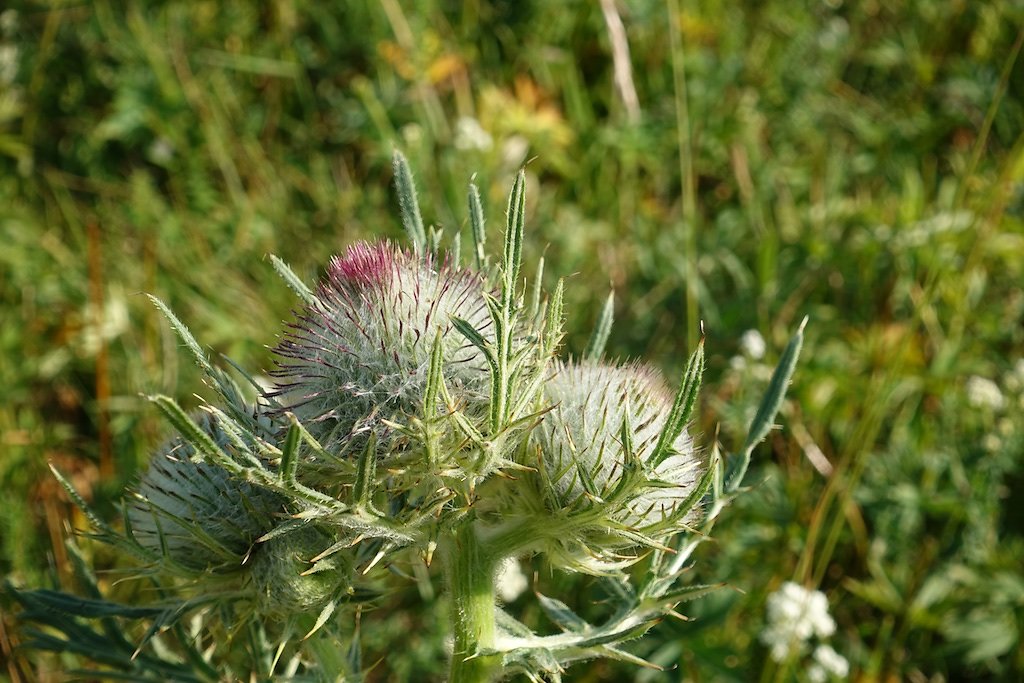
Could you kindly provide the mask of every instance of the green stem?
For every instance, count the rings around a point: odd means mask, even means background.
[[[494,647],[496,634],[495,615],[496,609],[494,585],[496,567],[500,557],[488,551],[477,535],[472,522],[466,521],[456,531],[455,538],[447,553],[446,564],[451,594],[451,617],[454,640],[454,648],[450,669],[449,683],[486,683],[495,679],[501,668],[500,655],[473,656],[479,649]]]

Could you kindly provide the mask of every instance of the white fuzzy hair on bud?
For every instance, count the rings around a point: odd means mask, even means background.
[[[629,461],[642,463],[645,474],[633,491],[608,509],[610,520],[641,530],[676,514],[677,507],[693,490],[705,466],[696,453],[692,438],[683,430],[669,446],[668,456],[661,463],[653,463],[652,458],[672,405],[673,397],[657,370],[638,364],[617,366],[587,361],[563,364],[545,387],[547,401],[555,407],[537,431],[547,478],[551,483],[558,505],[565,507],[597,503],[612,496],[629,466]],[[624,423],[628,426],[633,458],[626,453],[622,433]],[[692,521],[697,512],[689,510],[682,521]]]
[[[391,434],[384,421],[416,412],[426,384],[432,348],[439,331],[443,350],[444,379],[452,394],[467,402],[484,401],[489,374],[482,353],[452,328],[452,317],[463,318],[483,333],[491,327],[480,275],[447,262],[420,256],[386,243],[358,243],[333,260],[317,292],[317,302],[308,307],[275,352],[282,358],[274,374],[278,386],[276,396],[286,410],[292,411],[327,448],[345,447],[356,437],[374,431],[383,440]]]
[[[238,570],[256,539],[277,524],[275,516],[284,510],[284,499],[276,493],[233,477],[219,465],[198,460],[193,445],[176,436],[157,451],[127,505],[127,515],[133,537],[143,548],[160,555],[173,566],[194,571],[210,570],[219,572]],[[195,417],[198,423],[221,447],[228,447],[227,439],[214,420],[204,413]]]

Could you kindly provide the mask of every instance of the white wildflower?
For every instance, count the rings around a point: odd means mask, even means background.
[[[148,149],[148,155],[150,160],[154,163],[160,165],[164,165],[171,161],[175,155],[175,148],[172,142],[166,138],[162,137],[157,137],[150,145]]]
[[[496,579],[496,591],[500,599],[507,604],[515,601],[528,587],[529,583],[517,559],[513,557],[508,557],[499,568]]]
[[[0,35],[8,36],[14,32],[18,25],[18,14],[17,10],[10,9],[0,12]]]
[[[758,360],[764,357],[766,350],[766,343],[762,335],[756,329],[750,329],[743,333],[740,339],[739,343],[741,351],[748,356]]]
[[[836,626],[828,611],[827,597],[820,591],[808,590],[793,582],[787,582],[767,599],[767,624],[760,638],[770,649],[772,658],[778,661],[783,661],[803,649],[804,643],[813,637],[826,638],[834,633]]]
[[[1016,360],[1010,373],[1007,374],[1004,381],[1006,388],[1014,392],[1017,392],[1024,388],[1024,358],[1020,358]]]
[[[973,407],[1000,410],[1005,404],[1005,399],[998,385],[993,380],[978,376],[972,376],[967,379],[966,390],[968,401]]]
[[[455,142],[456,148],[462,150],[476,150],[485,151],[490,149],[493,145],[493,138],[481,125],[478,120],[472,117],[461,117],[456,121]]]
[[[517,168],[525,162],[529,149],[529,141],[524,137],[520,135],[513,135],[505,140],[502,146],[501,153],[503,164],[506,168]]]
[[[1002,447],[1002,441],[998,435],[989,433],[982,438],[982,447],[989,452],[998,452]]]
[[[833,676],[842,679],[846,678],[849,673],[849,663],[845,658],[834,650],[830,645],[818,645],[813,654],[814,663],[808,671],[808,676],[813,680],[824,681]],[[812,673],[812,669],[818,669],[821,673],[823,677],[815,679]]]
[[[13,84],[17,76],[19,65],[19,50],[17,46],[6,44],[0,44],[0,85],[9,86]]]

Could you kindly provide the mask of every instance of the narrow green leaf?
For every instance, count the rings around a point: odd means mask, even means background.
[[[444,359],[442,338],[442,332],[439,327],[433,344],[424,393],[423,410],[423,419],[428,420],[434,418],[437,412],[438,402],[443,375],[443,365]]]
[[[271,263],[278,274],[293,291],[308,305],[313,304],[316,300],[315,295],[284,261],[274,254],[270,254]]]
[[[693,600],[704,596],[723,588],[726,584],[721,583],[717,584],[704,584],[687,586],[666,593],[660,596],[659,602],[665,605],[672,605]]]
[[[163,301],[150,294],[146,294],[148,298],[164,315],[192,355],[198,366],[208,374],[213,374],[213,367],[206,354],[188,329]]]
[[[393,156],[393,162],[395,185],[398,196],[403,225],[413,246],[417,253],[421,254],[425,253],[427,246],[427,236],[419,209],[414,180],[406,157],[396,149]]]
[[[442,238],[442,230],[437,227],[431,226],[428,231],[427,236],[427,244],[429,253],[436,256],[440,250],[440,246]]]
[[[135,619],[155,616],[166,612],[166,607],[143,607],[120,604],[101,599],[88,599],[61,592],[45,589],[31,591],[25,593],[47,609],[55,611],[65,615],[87,618],[116,617]]]
[[[363,680],[362,675],[363,668],[362,663],[359,613],[357,611],[356,615],[355,626],[351,642],[348,649],[346,658],[349,672],[355,677],[355,681],[359,683]]]
[[[503,259],[502,266],[503,278],[502,302],[504,310],[510,312],[515,304],[515,292],[517,287],[522,255],[522,245],[525,221],[525,171],[521,170],[517,175],[509,197]]]
[[[357,473],[353,488],[353,496],[356,505],[369,505],[373,491],[377,460],[376,441],[376,434],[371,432],[366,445],[359,457]]]
[[[483,336],[467,321],[454,316],[451,318],[453,326],[458,331],[471,343],[482,351],[489,364],[493,367],[495,363],[493,349]]]
[[[457,268],[461,268],[461,233],[457,232],[453,235],[450,251],[450,256],[452,265]]]
[[[556,599],[537,593],[538,602],[548,618],[565,631],[576,633],[584,633],[591,629],[590,624],[576,614],[564,603]]]
[[[705,364],[704,347],[704,338],[702,337],[690,359],[684,372],[680,388],[678,392],[650,460],[655,467],[665,460],[671,453],[671,446],[680,435],[691,415],[698,396]]]
[[[244,460],[252,467],[258,470],[265,470],[264,464],[259,459],[251,450],[250,444],[264,445],[257,437],[234,421],[222,411],[214,406],[204,406],[203,409],[215,418],[220,429],[236,449],[236,455]],[[260,451],[266,451],[263,447]]]
[[[291,424],[286,435],[282,450],[280,470],[281,480],[287,484],[294,484],[296,480],[298,461],[298,455],[300,435],[297,420],[293,414],[288,413]]]
[[[487,445],[484,437],[474,425],[458,410],[454,410],[449,414],[461,432],[477,446],[485,449]],[[445,394],[445,400],[450,406],[452,400],[443,386],[442,388]]]
[[[528,310],[528,317],[531,321],[536,320],[541,308],[541,296],[543,289],[543,279],[545,260],[542,256],[538,261],[538,266],[536,275],[534,281],[530,306]]]
[[[302,639],[305,640],[309,638],[322,628],[337,609],[337,603],[332,600],[323,608],[310,631],[305,634]]]
[[[748,468],[753,450],[768,434],[780,409],[798,359],[803,343],[803,333],[809,318],[805,317],[799,326],[797,331],[788,343],[774,371],[768,387],[750,427],[737,465],[728,479],[725,491],[734,491],[738,489]]]
[[[602,356],[612,327],[614,314],[614,291],[611,291],[608,296],[600,314],[590,339],[583,356],[585,359],[596,360]]]
[[[557,284],[548,309],[545,324],[544,342],[546,355],[550,356],[554,353],[561,339],[563,322],[562,318],[563,312],[564,280],[560,278]]]
[[[60,485],[65,491],[75,506],[81,510],[93,527],[107,534],[114,535],[113,531],[91,508],[74,487],[62,474],[53,463],[48,463],[49,468]]]
[[[236,462],[215,443],[211,436],[192,420],[178,404],[172,398],[162,395],[148,397],[150,401],[156,404],[179,433],[196,448],[199,452],[208,457],[216,464],[234,474],[238,474],[245,469]]]
[[[699,504],[711,488],[714,480],[716,470],[718,463],[716,462],[717,456],[713,451],[712,457],[707,467],[694,487],[684,500],[677,505],[670,516],[670,521],[674,523],[683,520],[697,504]]]
[[[485,251],[486,238],[484,213],[478,188],[474,183],[470,183],[468,195],[469,212],[473,238],[476,263],[478,269],[483,272],[487,266],[487,259]]]

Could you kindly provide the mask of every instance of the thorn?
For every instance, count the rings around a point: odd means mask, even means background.
[[[383,550],[378,552],[376,556],[371,561],[363,571],[361,575],[365,575],[385,556],[385,552]]]

